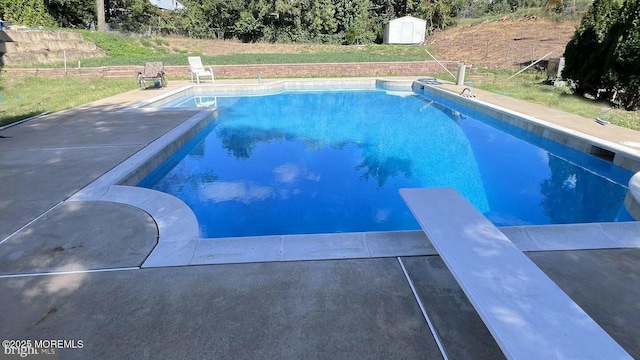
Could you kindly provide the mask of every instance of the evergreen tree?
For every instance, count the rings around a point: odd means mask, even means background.
[[[574,85],[576,93],[597,96],[598,90],[602,88],[604,71],[603,65],[606,55],[602,45],[609,30],[616,20],[616,16],[619,12],[619,0],[595,0],[583,18],[571,41],[567,44],[564,55],[565,59],[565,66],[562,75],[565,79],[571,79]]]
[[[608,55],[604,66],[607,70],[604,79],[605,86],[613,91],[611,97],[627,110],[636,110],[640,108],[640,59],[640,0],[626,0],[621,10],[618,20],[612,27],[607,36],[606,40]]]
[[[621,5],[615,0],[595,0],[565,50],[565,68],[563,72],[563,77],[572,81],[575,92],[582,95],[588,94],[596,98],[603,98],[619,104],[626,109],[633,110],[640,108],[640,74],[637,70],[640,66],[640,0],[627,0]]]

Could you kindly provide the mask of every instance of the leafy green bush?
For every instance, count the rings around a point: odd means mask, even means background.
[[[563,77],[571,81],[576,93],[582,95],[587,94],[595,98],[607,99],[629,110],[634,110],[640,108],[640,76],[637,69],[640,64],[640,2],[636,0],[627,0],[622,4],[617,0],[595,0],[583,19],[573,38],[567,45],[565,51],[565,68],[563,72]]]
[[[638,69],[640,65],[640,2],[636,0],[626,0],[622,8],[617,22],[613,24],[604,41],[604,48],[608,51],[604,68],[608,70],[604,77],[604,83],[607,88],[613,90],[612,98],[619,102],[621,106],[628,110],[640,109],[640,73]]]
[[[3,8],[2,13],[3,18],[18,25],[24,25],[32,27],[45,26],[55,26],[56,23],[52,16],[48,13],[44,0],[3,0],[2,5]]]
[[[563,78],[572,79],[577,93],[597,95],[598,89],[602,88],[604,69],[601,65],[604,63],[603,42],[619,11],[619,0],[595,0],[590,8],[583,18],[571,41],[567,45],[565,51],[565,67],[563,71]]]
[[[263,34],[262,30],[263,26],[259,20],[253,16],[254,15],[247,11],[245,11],[240,14],[240,19],[236,22],[235,27],[236,34],[241,41],[246,42],[254,42],[261,38]]]

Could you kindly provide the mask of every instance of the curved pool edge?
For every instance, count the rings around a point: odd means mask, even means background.
[[[640,221],[640,171],[630,178],[629,185],[629,189],[625,198],[624,203],[628,212],[637,220]]]
[[[150,267],[179,266],[191,263],[199,241],[199,226],[196,216],[188,206],[181,200],[171,195],[154,190],[139,187],[120,185],[111,185],[106,188],[105,192],[91,199],[72,199],[68,201],[102,201],[116,203],[134,207],[147,213],[155,222],[158,234],[157,242],[142,264],[141,268]]]
[[[158,242],[140,267],[157,266],[175,266],[189,264],[199,241],[199,225],[194,213],[183,201],[171,195],[154,190],[133,186],[148,174],[202,129],[214,120],[215,108],[199,111],[107,172],[70,197],[65,201],[105,201],[134,206],[149,214],[155,222],[158,232]],[[141,111],[141,109],[132,109],[132,111]]]
[[[181,200],[171,195],[151,189],[120,185],[111,185],[102,197],[96,200],[115,202],[134,206],[147,212],[155,221],[158,231],[158,240],[157,244],[143,263],[141,267],[179,266],[191,263],[199,241],[199,225],[196,217],[192,210]]]

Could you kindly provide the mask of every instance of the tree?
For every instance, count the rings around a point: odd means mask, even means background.
[[[157,18],[158,9],[153,6],[146,0],[105,0],[106,12],[105,16],[106,22],[110,24],[111,28],[131,32],[141,32],[147,30],[152,21]]]
[[[605,72],[603,65],[606,55],[602,45],[609,30],[615,21],[620,8],[618,0],[595,0],[583,18],[571,41],[566,46],[564,55],[565,59],[565,67],[562,74],[565,79],[571,79],[574,85],[575,92],[579,94],[588,94],[598,97],[598,90],[602,88],[603,76]]]
[[[174,24],[177,33],[183,35],[194,38],[211,38],[215,36],[214,31],[212,28],[212,21],[207,16],[205,9],[212,7],[208,2],[204,1],[196,2],[197,1],[186,2],[186,9],[182,11],[175,13],[176,17],[170,16],[175,20]]]
[[[640,108],[640,76],[637,69],[640,65],[640,5],[639,0],[626,0],[622,5],[615,0],[595,0],[565,50],[565,68],[563,72],[563,77],[572,81],[576,93],[581,95],[588,94],[597,98],[603,98],[619,104],[626,109],[633,110]]]
[[[635,110],[640,108],[640,74],[637,70],[640,66],[640,2],[636,0],[627,0],[622,7],[618,21],[613,25],[608,33],[604,43],[608,52],[604,68],[607,70],[603,81],[606,87],[613,90],[612,96],[613,100],[619,102],[621,106],[628,110]]]
[[[335,18],[336,8],[332,1],[328,0],[311,0],[304,5],[305,7],[303,14],[303,21],[312,39],[318,38],[322,34],[333,34],[337,29],[338,25]]]
[[[190,37],[199,38],[224,38],[225,34],[234,34],[236,22],[239,20],[241,11],[248,10],[244,0],[183,0],[186,9],[179,11],[163,11],[160,15],[160,20],[161,31],[165,34],[178,34]]]
[[[258,13],[264,24],[269,24],[265,29],[265,35],[272,41],[308,41],[310,32],[303,27],[303,7],[306,5],[303,0],[273,0],[271,4],[258,0],[254,8],[254,12]]]
[[[96,8],[97,26],[97,30],[100,31],[104,31],[106,30],[105,7],[105,0],[96,0]]]
[[[236,22],[239,18],[241,13],[245,8],[244,0],[203,0],[203,11],[207,14],[209,14],[212,30],[220,32],[223,38],[225,33],[232,33]]]
[[[236,22],[235,29],[237,35],[242,41],[247,42],[254,42],[258,40],[262,35],[262,31],[263,27],[262,23],[249,11],[245,11],[240,14],[240,19]]]
[[[336,8],[336,18],[338,31],[345,33],[346,42],[349,44],[362,43],[368,43],[373,41],[376,37],[373,29],[372,18],[369,11],[373,6],[370,0],[338,0]]]
[[[54,26],[55,22],[52,16],[48,13],[43,0],[3,0],[4,10],[3,18],[16,24],[25,25],[34,27],[39,26]]]
[[[91,23],[96,22],[95,5],[95,0],[49,0],[47,6],[48,13],[54,18],[57,24],[62,27],[74,27],[89,28]]]

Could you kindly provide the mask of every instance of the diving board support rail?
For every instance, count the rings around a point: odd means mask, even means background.
[[[630,355],[499,230],[454,188],[400,188],[400,194],[427,236],[484,322],[505,355],[509,359],[633,359]]]

